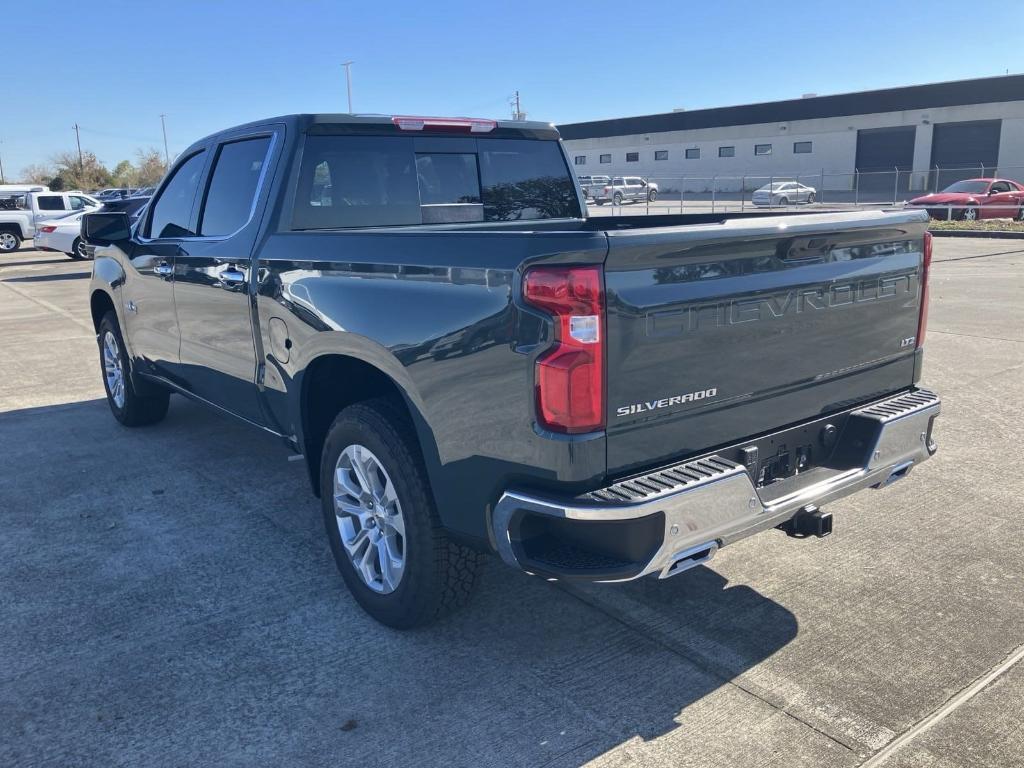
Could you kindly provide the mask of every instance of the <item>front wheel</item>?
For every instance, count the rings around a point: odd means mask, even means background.
[[[816,201],[816,197],[814,193],[809,193],[807,197],[807,204],[812,204]]]
[[[20,246],[22,241],[19,235],[13,232],[8,231],[0,232],[0,253],[7,253],[17,251]]]
[[[619,206],[622,204],[623,196],[619,193],[615,193],[613,197],[613,205]]]
[[[978,210],[975,206],[971,206],[963,209],[961,216],[961,220],[971,222],[975,221],[979,218],[978,214]]]
[[[467,602],[475,582],[478,554],[449,539],[440,523],[413,428],[406,414],[389,400],[377,399],[350,405],[337,416],[326,437],[321,464],[321,499],[326,530],[335,562],[352,596],[367,613],[381,623],[401,630],[428,623]]]
[[[98,337],[101,367],[108,404],[114,416],[121,424],[131,427],[153,424],[163,419],[167,413],[170,393],[154,384],[151,391],[140,394],[132,380],[128,358],[116,315],[109,311],[101,320]]]
[[[651,189],[648,193],[648,198],[649,202],[656,202],[658,195],[657,190]]]
[[[1020,221],[1024,221],[1024,205],[1022,205],[1017,211],[1015,218],[1015,220]]]

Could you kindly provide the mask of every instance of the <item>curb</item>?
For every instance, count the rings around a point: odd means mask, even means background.
[[[946,230],[939,229],[935,230],[929,230],[934,237],[954,237],[977,238],[1010,239],[1024,239],[1024,231],[974,230]]]

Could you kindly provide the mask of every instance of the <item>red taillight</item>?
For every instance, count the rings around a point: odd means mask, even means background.
[[[606,186],[603,191],[605,192],[603,193],[608,193],[611,191],[611,187]]]
[[[929,297],[929,276],[932,259],[933,237],[930,232],[925,232],[923,244],[923,255],[920,281],[921,285],[920,296],[919,322],[916,340],[916,347],[922,349],[927,328],[927,324]]]
[[[56,226],[50,225],[39,226],[39,230],[44,233],[51,233],[56,230]]]
[[[538,359],[536,366],[536,384],[538,419],[543,427],[563,433],[582,433],[602,429],[605,423],[604,370],[604,309],[602,268],[598,266],[581,267],[538,267],[527,272],[524,283],[524,297],[527,303],[552,315],[555,321],[555,345]]]
[[[412,131],[430,130],[435,131],[480,133],[491,132],[496,128],[497,123],[493,120],[474,118],[455,118],[404,116],[394,116],[391,122],[401,130]]]

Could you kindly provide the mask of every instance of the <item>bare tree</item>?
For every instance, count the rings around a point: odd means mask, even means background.
[[[57,170],[57,174],[68,188],[88,190],[109,186],[111,178],[110,172],[96,157],[94,153],[86,151],[82,153],[80,163],[79,156],[76,152],[59,152],[53,156],[52,161]]]
[[[21,174],[21,178],[25,183],[34,184],[48,185],[56,174],[55,169],[51,166],[43,164],[32,164],[22,169]]]
[[[137,149],[136,178],[137,186],[155,186],[160,182],[167,170],[167,167],[161,152],[154,148],[145,149]]]

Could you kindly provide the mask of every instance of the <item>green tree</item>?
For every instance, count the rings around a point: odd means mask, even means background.
[[[111,175],[109,171],[96,157],[93,152],[82,152],[81,157],[75,152],[62,152],[55,155],[52,159],[58,175],[70,189],[91,190],[109,186],[111,182]]]
[[[134,187],[138,186],[136,179],[138,174],[130,160],[121,160],[114,169],[111,174],[111,185],[117,187]]]
[[[156,186],[160,182],[167,170],[162,154],[156,148],[150,148],[146,150],[141,149],[137,150],[136,177],[136,182],[139,187]]]

